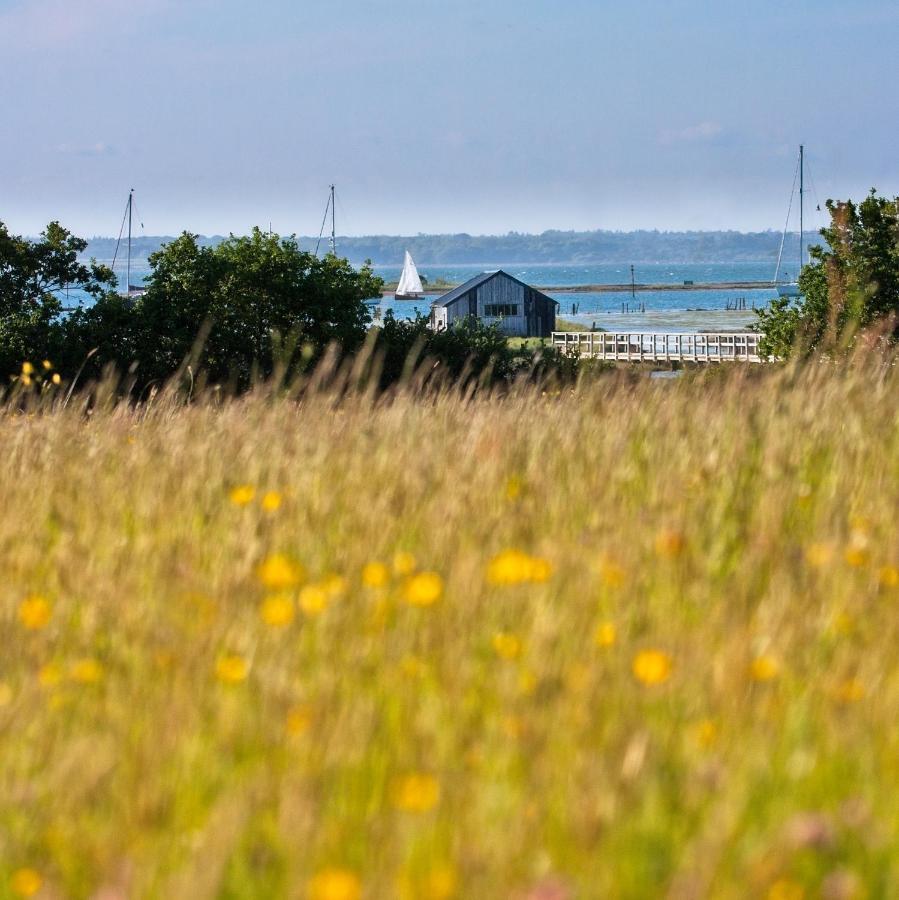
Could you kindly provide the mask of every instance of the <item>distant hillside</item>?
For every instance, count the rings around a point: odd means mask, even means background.
[[[420,265],[534,264],[539,263],[579,264],[612,263],[700,263],[757,262],[776,260],[782,234],[771,231],[750,233],[730,231],[663,232],[659,231],[614,232],[610,231],[571,232],[548,231],[538,235],[514,233],[498,236],[474,236],[467,234],[438,235],[338,237],[338,252],[356,265],[370,258],[374,264],[400,265],[405,250],[409,250]],[[143,259],[173,237],[139,237],[132,242],[132,256]],[[87,254],[100,259],[112,259],[116,239],[95,237],[91,240]],[[798,256],[798,235],[788,235],[785,249],[786,259]],[[316,238],[302,237],[299,241],[304,248],[314,249]],[[222,240],[221,236],[201,237],[201,243],[214,245]],[[821,241],[816,233],[807,232],[807,244]],[[328,247],[323,240],[322,251]]]

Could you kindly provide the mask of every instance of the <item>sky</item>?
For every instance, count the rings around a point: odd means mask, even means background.
[[[0,69],[4,81],[0,119],[0,218],[16,233],[35,234],[54,218],[83,235],[117,235],[128,190],[133,186],[145,234],[246,232],[255,224],[284,233],[318,234],[330,182],[337,184],[337,226],[340,234],[498,233],[552,229],[783,229],[799,143],[807,145],[811,226],[824,224],[813,205],[828,198],[859,197],[874,185],[883,194],[899,195],[899,2],[881,0],[441,0],[0,0]]]

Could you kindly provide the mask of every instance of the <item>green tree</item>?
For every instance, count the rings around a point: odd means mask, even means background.
[[[768,356],[786,357],[796,350],[808,353],[820,348],[848,347],[858,330],[877,325],[895,341],[899,336],[899,201],[878,197],[873,189],[861,203],[827,201],[832,224],[820,231],[827,245],[810,248],[811,263],[803,268],[799,281],[801,295],[798,299],[780,298],[758,313],[757,328],[765,334],[760,350]]]
[[[23,361],[49,358],[56,362],[66,348],[61,322],[62,305],[59,297],[66,287],[76,288],[100,299],[110,293],[115,284],[115,276],[108,267],[79,261],[79,256],[88,244],[54,221],[49,224],[37,241],[11,234],[0,221],[0,373],[11,374],[19,371]]]
[[[345,260],[330,255],[322,259],[300,249],[296,241],[256,229],[247,237],[230,237],[214,248],[199,247],[196,236],[186,233],[150,257],[151,273],[147,281],[147,291],[135,304],[139,332],[143,335],[135,352],[145,379],[170,375],[190,352],[203,326],[209,327],[199,363],[213,380],[235,379],[245,385],[255,368],[263,376],[273,371],[280,341],[293,335],[319,353],[333,341],[350,353],[363,342],[371,318],[364,301],[379,295],[384,283],[366,265],[357,271]]]

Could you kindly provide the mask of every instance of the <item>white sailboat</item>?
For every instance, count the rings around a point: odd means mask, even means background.
[[[791,193],[790,204],[788,211],[774,278],[774,285],[780,297],[800,297],[800,291],[797,274],[797,281],[789,281],[779,282],[780,269],[793,200],[794,193]],[[798,170],[800,207],[799,212],[799,245],[800,249],[799,268],[800,275],[805,262],[804,235],[804,145],[800,145],[799,152]],[[796,183],[794,178],[793,191],[795,192]]]
[[[395,299],[416,299],[424,296],[423,286],[415,264],[409,251],[406,250],[403,270],[395,294]]]
[[[114,272],[126,223],[127,221],[127,251],[125,273],[125,291],[120,295],[130,299],[141,297],[146,293],[146,289],[141,285],[131,284],[132,234],[133,215],[135,211],[134,198],[134,189],[132,188],[129,193],[124,215],[116,245],[112,266]],[[142,232],[144,227],[141,220],[140,225]]]

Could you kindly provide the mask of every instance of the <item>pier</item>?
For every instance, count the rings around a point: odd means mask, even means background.
[[[684,362],[707,363],[736,362],[762,363],[766,361],[759,353],[759,342],[763,335],[749,332],[723,333],[589,332],[552,332],[552,345],[566,355],[607,361],[648,362]]]

